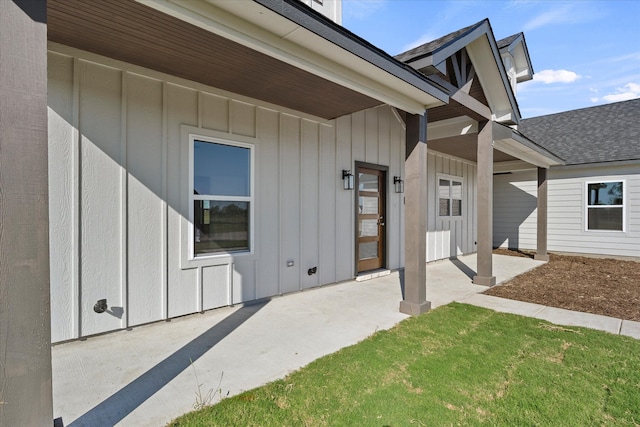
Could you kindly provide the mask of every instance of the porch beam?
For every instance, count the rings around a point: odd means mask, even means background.
[[[460,88],[445,80],[441,77],[437,75],[432,75],[427,78],[434,83],[440,86],[444,89],[449,92],[449,104],[463,115],[465,115],[477,121],[486,121],[492,119],[492,114],[490,108],[480,102],[468,94],[470,86],[464,85]],[[471,72],[475,73],[473,67]]]
[[[493,121],[486,121],[479,124],[480,129],[478,134],[477,153],[477,264],[477,274],[473,279],[473,284],[492,286],[496,284],[496,279],[493,274],[492,263],[493,237]]]
[[[47,4],[45,0],[0,0],[0,156],[0,426],[53,426],[50,314],[48,216],[47,65]]]
[[[535,260],[549,261],[549,256],[547,252],[547,227],[548,209],[547,205],[548,195],[547,190],[548,178],[548,169],[540,167],[538,167],[537,207],[537,246],[536,253],[534,257]]]
[[[474,98],[463,90],[460,89],[450,95],[450,105],[463,114],[477,121],[486,121],[492,119],[492,114],[490,108]]]
[[[427,114],[425,110],[424,115],[417,115],[407,114],[406,121],[405,191],[405,262],[403,299],[400,303],[400,312],[411,315],[418,315],[429,310],[431,306],[430,302],[426,300],[426,243],[427,221]]]

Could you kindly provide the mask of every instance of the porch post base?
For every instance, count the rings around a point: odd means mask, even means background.
[[[534,256],[534,260],[545,261],[549,261],[550,259],[549,255],[547,254],[535,254]]]
[[[473,283],[479,285],[493,287],[496,283],[496,278],[497,277],[493,276],[488,277],[478,276],[477,275],[473,277]]]
[[[430,310],[431,308],[431,301],[426,301],[419,304],[410,302],[405,300],[400,302],[400,307],[399,312],[413,316],[419,315]]]

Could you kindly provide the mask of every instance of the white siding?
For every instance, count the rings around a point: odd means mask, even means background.
[[[548,251],[640,257],[640,164],[594,167],[574,167],[552,168],[549,175],[548,192]],[[537,180],[535,170],[527,172],[496,176],[494,180],[494,246],[500,246],[534,250],[536,246],[536,210]],[[586,214],[585,210],[586,182],[610,181],[624,180],[626,184],[625,195],[626,227],[624,232],[610,232],[586,231]]]
[[[338,24],[342,24],[342,0],[299,0],[304,3],[313,9],[321,13]]]
[[[427,224],[428,228],[427,237],[427,262],[475,252],[476,248],[476,228],[477,220],[475,207],[476,203],[476,186],[477,168],[475,164],[468,161],[435,152],[429,151],[427,159],[427,173],[428,179],[427,183],[428,211]],[[463,184],[462,217],[454,219],[438,217],[438,174],[442,174],[462,178]]]
[[[355,274],[354,247],[355,192],[342,190],[341,170],[354,170],[355,161],[374,163],[388,167],[387,246],[387,268],[402,267],[403,217],[402,195],[393,192],[392,178],[404,175],[404,124],[390,107],[381,107],[326,121],[63,46],[51,44],[49,56],[49,132],[50,136],[52,340],[56,342],[159,320],[353,278]],[[230,137],[255,137],[255,207],[254,254],[231,255],[197,263],[183,263],[188,213],[188,145],[182,139],[184,125],[225,133]],[[109,313],[95,314],[92,307],[101,297],[108,299]],[[318,274],[309,276],[306,270],[318,266]],[[294,261],[294,267],[287,267],[287,260]]]

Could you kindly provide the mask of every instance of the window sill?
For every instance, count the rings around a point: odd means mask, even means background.
[[[182,258],[180,268],[183,270],[193,269],[193,268],[232,264],[238,261],[246,261],[255,260],[256,256],[254,252],[238,252],[221,253],[209,255],[203,255],[191,258],[191,257]]]

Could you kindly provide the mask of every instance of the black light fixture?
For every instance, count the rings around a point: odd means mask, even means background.
[[[400,177],[396,176],[394,176],[393,181],[395,188],[395,192],[398,193],[404,193],[404,182]]]
[[[351,172],[350,170],[342,170],[343,188],[346,190],[353,190],[354,188],[354,176]]]

